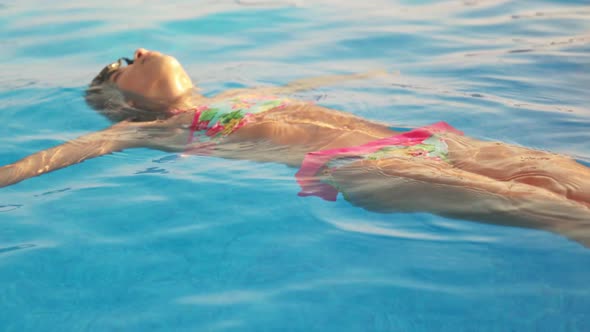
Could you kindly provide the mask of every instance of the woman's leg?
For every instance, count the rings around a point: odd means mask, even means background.
[[[353,163],[336,169],[331,172],[329,181],[337,187],[351,203],[373,211],[384,212],[428,212],[450,217],[501,225],[542,229],[559,233],[590,247],[590,208],[569,200],[562,196],[541,188],[517,182],[498,181],[485,176],[458,169],[444,162],[415,158],[388,158],[379,160],[366,160]]]
[[[486,176],[496,180],[520,183],[543,188],[567,198],[590,207],[590,168],[580,164],[569,158],[555,154],[497,142],[490,142],[480,141],[466,137],[448,135],[446,139],[449,149],[449,158],[454,166],[466,171]]]

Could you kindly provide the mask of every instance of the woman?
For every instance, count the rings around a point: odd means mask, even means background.
[[[339,191],[353,204],[375,211],[388,212],[424,211],[451,217],[512,226],[538,228],[557,232],[590,246],[590,169],[568,158],[545,152],[497,143],[470,139],[444,122],[403,133],[393,131],[389,127],[338,111],[284,97],[296,91],[346,79],[356,79],[381,74],[377,72],[357,75],[324,77],[312,80],[302,80],[276,88],[229,90],[209,99],[195,92],[191,80],[175,58],[153,51],[138,48],[132,60],[124,58],[106,67],[92,82],[87,92],[87,102],[117,124],[109,128],[32,155],[0,169],[0,186],[5,186],[95,157],[115,151],[138,147],[266,162],[277,162],[301,168],[295,176],[302,188],[301,196],[315,195],[333,201]]]

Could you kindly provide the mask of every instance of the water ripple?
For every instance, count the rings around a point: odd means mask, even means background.
[[[548,232],[486,225],[423,214],[377,214],[360,209],[343,200],[332,203],[297,197],[296,167],[135,149],[101,157],[0,190],[0,274],[2,307],[0,325],[8,330],[123,330],[267,330],[289,324],[292,331],[451,331],[462,330],[570,331],[590,326],[587,313],[590,301],[590,250]],[[173,4],[138,1],[69,2],[59,0],[49,4],[18,1],[0,3],[0,159],[5,163],[110,125],[84,103],[83,94],[89,80],[111,59],[130,54],[136,46],[157,49],[177,56],[205,94],[212,95],[226,89],[285,84],[299,78],[382,69],[401,73],[384,79],[349,82],[302,92],[294,96],[406,129],[443,120],[472,135],[571,155],[590,166],[590,108],[588,64],[590,57],[590,11],[586,1],[447,0],[443,1],[241,0],[177,0]],[[232,147],[247,151],[251,146]]]
[[[37,246],[34,244],[19,244],[21,245],[17,245],[8,247],[0,247],[0,255],[11,252],[17,250],[29,249]]]
[[[9,212],[20,208],[24,206],[21,204],[8,204],[6,205],[0,205],[0,213],[5,212]]]

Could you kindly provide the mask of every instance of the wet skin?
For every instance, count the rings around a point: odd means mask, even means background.
[[[360,161],[335,170],[330,176],[351,203],[373,211],[386,212],[424,211],[451,217],[510,226],[538,228],[557,232],[590,247],[590,169],[564,156],[501,143],[480,141],[468,137],[447,133],[443,137],[449,148],[449,163],[416,158],[397,156],[379,160]],[[397,134],[384,125],[343,112],[304,102],[292,102],[286,107],[255,114],[253,120],[232,134],[219,140],[213,150],[209,149],[204,154],[227,158],[280,163],[298,167],[307,153],[320,150],[355,146]],[[0,187],[111,152],[136,147],[147,147],[167,151],[199,153],[198,146],[187,146],[193,114],[190,107],[165,120],[150,122],[122,122],[100,132],[90,134],[25,158],[13,164],[0,168]],[[302,80],[277,88],[231,90],[210,98],[196,94],[188,95],[193,89],[192,82],[178,61],[173,57],[156,52],[139,49],[134,53],[134,63],[113,74],[110,79],[120,90],[163,102],[178,111],[177,105],[184,104],[198,105],[207,104],[243,94],[288,94],[301,90],[346,79],[367,78],[377,73]]]

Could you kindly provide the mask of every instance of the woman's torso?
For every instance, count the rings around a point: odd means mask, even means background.
[[[200,105],[193,114],[189,114],[183,121],[185,125],[189,116],[191,122],[189,135],[182,135],[184,142],[179,143],[186,152],[211,155],[227,158],[282,163],[293,166],[300,166],[306,154],[317,151],[353,147],[400,134],[381,124],[365,120],[351,114],[304,102],[289,99],[264,96],[255,96],[254,108],[243,111],[245,121],[224,133],[223,127],[214,130],[218,135],[206,141],[195,140],[195,133],[202,138],[206,131],[198,131],[194,124],[199,120],[195,115],[201,110],[222,105],[230,110],[221,113],[228,114],[235,110],[236,101],[214,100],[208,104]],[[568,164],[562,168],[572,170],[582,167],[569,159],[538,151],[508,146],[493,142],[484,142],[466,137],[451,130],[436,136],[442,141],[445,158],[440,158],[440,167],[457,169],[486,176],[492,179],[503,181],[514,179],[519,182],[546,188],[547,183],[537,183],[537,177],[530,178],[527,174],[522,174],[522,156],[534,154],[536,159],[543,158]],[[406,162],[413,162],[414,158],[423,159],[410,153],[402,153],[394,148],[392,157],[384,156],[393,160],[401,158]],[[564,189],[550,186],[549,190],[563,195]],[[512,169],[519,174],[507,176],[506,169]],[[506,154],[512,154],[514,149],[519,149],[510,159]],[[575,173],[587,173],[586,168]],[[209,130],[216,125],[209,123]],[[420,159],[415,165],[420,168]],[[215,119],[223,118],[218,115]],[[234,120],[230,115],[229,121]],[[503,162],[490,162],[495,160]]]
[[[312,103],[271,96],[242,95],[222,100],[214,100],[209,103],[196,106],[187,141],[189,150],[194,153],[215,155],[232,158],[241,158],[245,156],[249,159],[259,161],[271,161],[285,163],[291,165],[299,165],[306,153],[319,150],[352,146],[366,143],[377,139],[397,134],[384,125],[368,121],[347,113],[325,108]]]

